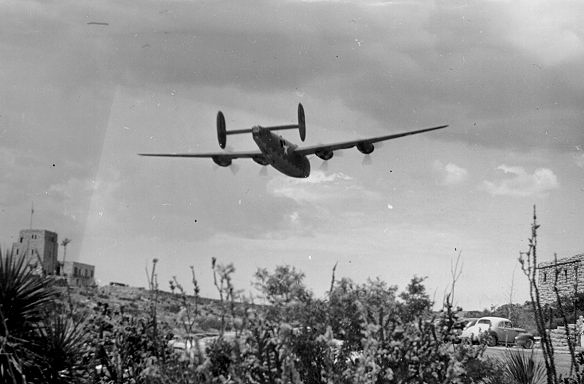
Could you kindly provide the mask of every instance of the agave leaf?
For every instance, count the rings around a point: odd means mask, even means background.
[[[0,250],[0,312],[4,323],[1,332],[7,332],[16,337],[26,334],[31,329],[31,325],[43,319],[47,306],[52,303],[58,295],[51,277],[35,275],[26,263],[24,257],[15,257],[12,252],[7,252],[3,256]]]
[[[532,384],[543,383],[546,379],[546,371],[544,366],[541,361],[535,361],[533,357],[533,350],[529,353],[525,353],[522,351],[515,351],[507,350],[505,355],[506,371],[509,377],[515,382],[522,384]]]

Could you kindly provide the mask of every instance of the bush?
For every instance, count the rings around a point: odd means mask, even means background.
[[[504,382],[502,366],[482,356],[483,346],[453,345],[456,315],[447,299],[444,309],[436,319],[431,316],[431,304],[421,278],[414,277],[403,293],[377,278],[358,285],[346,278],[334,283],[326,299],[317,299],[303,284],[304,275],[291,267],[278,267],[273,273],[262,268],[256,275],[256,284],[272,304],[265,306],[234,306],[235,296],[230,277],[234,270],[233,266],[212,266],[222,301],[208,304],[204,311],[190,311],[198,328],[219,330],[219,336],[204,348],[198,340],[186,340],[187,350],[174,352],[170,349],[171,328],[157,316],[158,306],[175,312],[177,306],[165,295],[165,303],[159,304],[157,287],[152,283],[145,310],[140,311],[133,302],[125,310],[115,311],[106,303],[101,303],[92,311],[85,311],[85,322],[77,323],[63,315],[63,307],[51,305],[57,298],[50,281],[42,277],[28,275],[22,265],[6,257],[0,265],[1,304],[0,309],[0,369],[2,382],[25,383],[25,377],[35,382],[140,383],[217,383],[232,382],[265,384],[280,383],[445,383]],[[9,271],[17,271],[18,279],[10,277]]]

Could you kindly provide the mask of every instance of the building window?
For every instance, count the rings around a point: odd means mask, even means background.
[[[564,269],[564,276],[566,283],[568,280],[568,276],[567,269]]]
[[[19,248],[17,248],[16,251],[16,255],[19,255]]]
[[[20,243],[23,243],[23,237],[20,237]]]
[[[547,274],[545,271],[543,274],[543,282],[546,283],[547,281]]]

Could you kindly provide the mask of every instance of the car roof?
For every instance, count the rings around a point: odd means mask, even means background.
[[[479,321],[482,320],[487,320],[500,322],[501,321],[510,321],[509,319],[500,317],[486,316],[487,317],[482,317],[478,319]]]

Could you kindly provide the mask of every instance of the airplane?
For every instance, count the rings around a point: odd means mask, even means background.
[[[446,128],[448,124],[434,127],[388,135],[329,144],[323,144],[301,147],[272,132],[281,130],[298,129],[301,141],[305,141],[306,133],[305,115],[303,106],[299,102],[297,111],[298,120],[297,124],[264,127],[257,125],[247,129],[233,130],[227,131],[224,114],[219,110],[216,121],[218,142],[221,148],[225,149],[227,135],[250,133],[260,151],[197,153],[139,153],[140,156],[193,158],[210,158],[218,165],[222,167],[229,167],[234,159],[243,158],[249,158],[263,166],[269,165],[285,175],[296,178],[305,178],[309,176],[311,169],[307,155],[315,155],[326,162],[333,157],[334,151],[355,147],[362,153],[367,155],[373,152],[375,143],[425,132]]]

